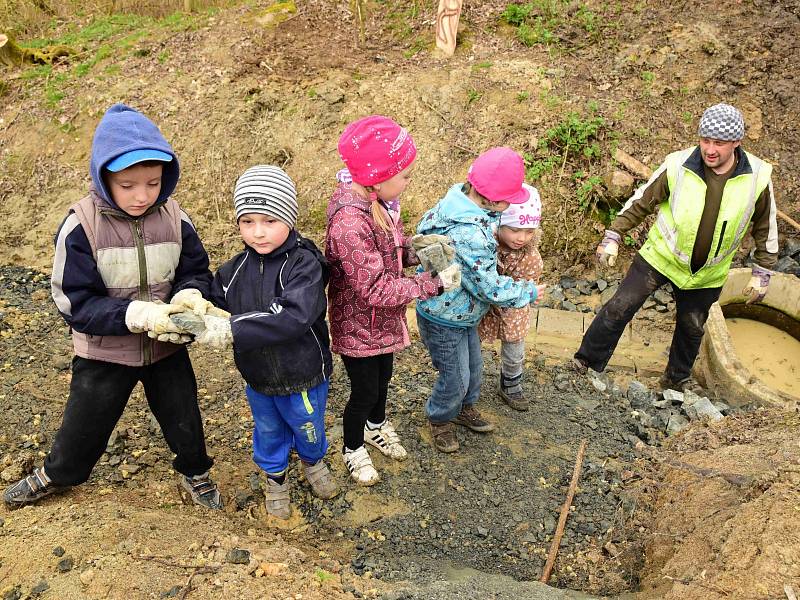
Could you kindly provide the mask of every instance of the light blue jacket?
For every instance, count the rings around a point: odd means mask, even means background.
[[[468,198],[462,191],[463,184],[455,184],[434,207],[425,213],[417,227],[417,233],[446,235],[451,239],[456,251],[456,261],[461,269],[461,286],[444,294],[417,302],[417,312],[419,316],[442,325],[457,327],[475,327],[492,305],[507,308],[521,308],[534,302],[537,297],[536,284],[526,281],[515,281],[510,277],[497,274],[497,243],[493,233],[499,223],[499,213],[485,211]]]

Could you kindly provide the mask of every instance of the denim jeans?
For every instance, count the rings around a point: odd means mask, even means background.
[[[285,395],[266,396],[246,386],[246,394],[254,418],[253,447],[253,461],[268,474],[277,475],[284,472],[288,466],[290,452],[293,447],[303,462],[314,464],[324,457],[328,448],[324,425],[324,417],[327,400],[329,382],[326,380],[309,390]]]
[[[439,374],[425,408],[429,420],[434,423],[443,423],[453,420],[460,412],[463,406],[473,405],[479,398],[483,366],[480,343],[477,327],[450,327],[435,323],[418,314],[417,319],[421,339],[429,352],[434,366]]]
[[[651,293],[670,280],[656,270],[637,253],[630,268],[615,294],[599,312],[586,332],[575,357],[594,370],[599,372],[605,369],[626,326]],[[665,373],[671,382],[679,382],[689,377],[700,347],[710,307],[719,297],[722,288],[680,289],[672,284],[676,306],[676,323],[670,348],[669,359]]]

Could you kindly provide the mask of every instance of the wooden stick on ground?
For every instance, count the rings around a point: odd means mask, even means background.
[[[565,502],[562,507],[559,519],[540,581],[546,583],[549,581],[564,531],[565,525],[580,476],[585,452],[587,445],[587,440],[582,440],[577,454],[575,466]]]
[[[784,587],[784,591],[786,595],[788,600],[797,600],[797,597],[791,585],[785,583]]]

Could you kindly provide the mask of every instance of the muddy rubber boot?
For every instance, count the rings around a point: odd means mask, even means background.
[[[512,409],[519,411],[529,411],[529,400],[525,395],[522,386],[522,374],[511,378],[506,378],[501,372],[500,381],[500,395],[504,402],[509,405]]]
[[[452,422],[440,423],[429,422],[432,439],[435,448],[441,452],[446,453],[451,453],[457,451],[460,446],[455,432],[455,428]]]
[[[318,497],[324,499],[329,499],[334,497],[338,494],[339,489],[337,484],[324,461],[321,460],[311,466],[303,462],[303,469],[307,480],[311,486],[313,494]]]
[[[288,520],[291,515],[291,511],[289,489],[289,485],[286,479],[282,485],[274,479],[267,477],[267,487],[265,493],[265,508],[269,514],[283,520]]]

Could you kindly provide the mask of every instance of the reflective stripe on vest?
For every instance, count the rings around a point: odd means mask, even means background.
[[[665,160],[670,191],[670,197],[661,204],[655,222],[648,235],[648,240],[640,252],[651,265],[682,288],[715,287],[724,283],[733,255],[740,245],[752,217],[758,197],[770,183],[771,166],[753,155],[745,153],[753,172],[738,175],[728,180],[724,187],[709,254],[703,266],[692,274],[690,267],[691,255],[704,205],[706,188],[705,183],[697,174],[688,170],[684,164],[696,148],[690,148],[670,155]]]

